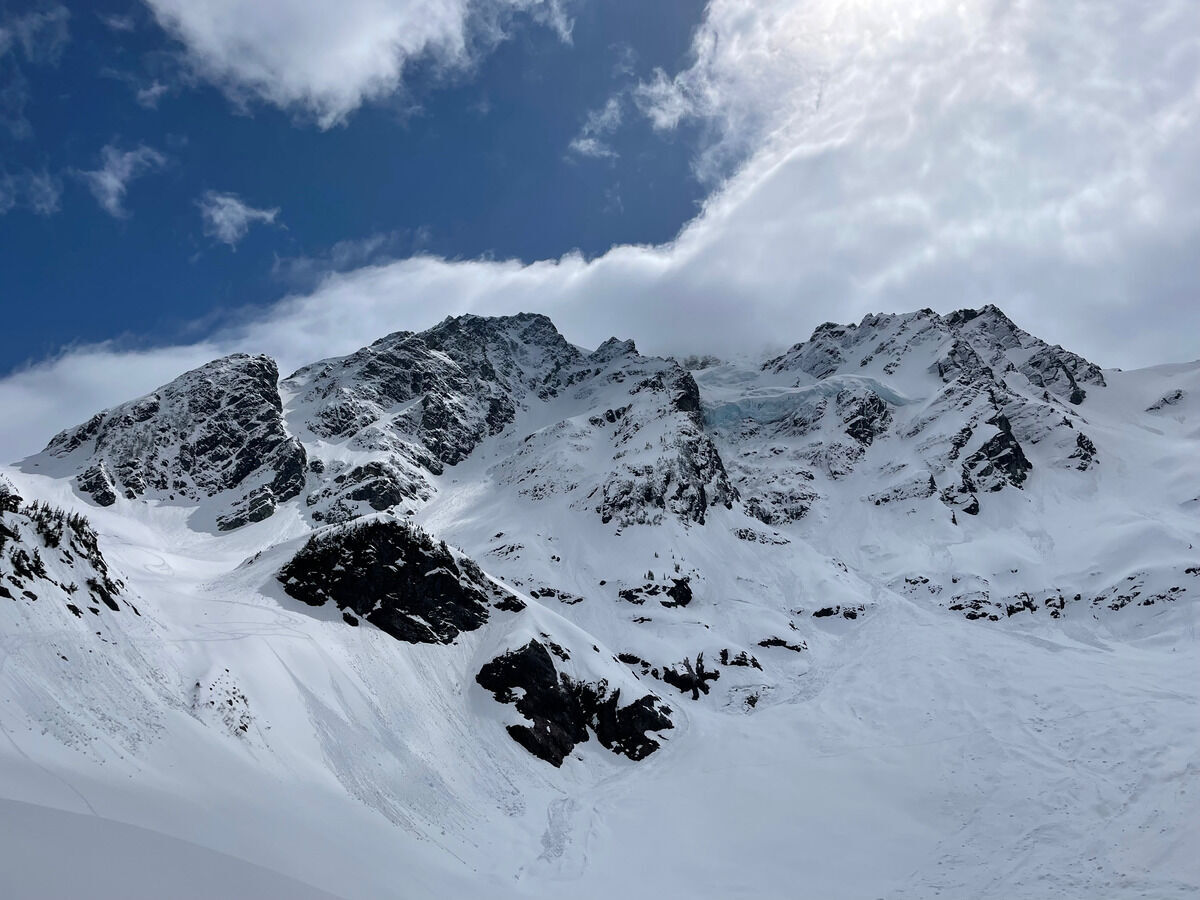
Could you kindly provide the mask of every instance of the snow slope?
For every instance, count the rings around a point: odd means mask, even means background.
[[[222,475],[188,469],[182,489],[119,492],[102,506],[81,474],[102,462],[107,472],[138,472],[145,435],[153,435],[155,471],[172,473],[197,424],[173,413],[106,414],[104,448],[56,439],[47,452],[8,468],[0,572],[0,819],[0,880],[7,896],[55,896],[90,882],[103,895],[154,896],[166,871],[185,872],[192,895],[388,897],[693,896],[732,897],[1184,897],[1200,890],[1197,842],[1200,723],[1196,605],[1200,582],[1200,364],[1111,372],[1022,332],[993,307],[941,317],[927,311],[829,327],[763,366],[712,362],[693,373],[613,340],[590,354],[566,344],[543,316],[450,320],[422,335],[395,334],[352,356],[307,366],[247,412],[205,377],[208,405],[262,424],[205,450]],[[466,624],[425,643],[417,630],[374,627],[395,605],[427,623],[432,602],[473,604]],[[316,594],[279,579],[315,532],[353,562],[354,595],[336,553],[303,570]],[[519,668],[511,696],[478,683],[487,666],[534,642],[543,668]],[[273,492],[265,515],[231,517],[282,469],[299,493]],[[170,410],[195,402],[193,372],[155,393]],[[344,543],[352,519],[412,548]],[[55,541],[53,506],[86,515]],[[86,848],[73,873],[55,861],[63,843]],[[224,389],[234,400],[245,393],[241,375]]]

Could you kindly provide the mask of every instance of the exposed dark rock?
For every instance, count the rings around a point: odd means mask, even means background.
[[[1185,392],[1179,388],[1168,393],[1146,409],[1147,412],[1158,412],[1163,410],[1168,407],[1178,404],[1185,396]]]
[[[590,727],[603,747],[638,761],[661,746],[649,733],[672,728],[668,708],[653,695],[648,694],[625,706],[620,705],[620,689],[610,691],[606,681],[595,683],[579,682],[557,671],[551,652],[540,641],[532,640],[523,647],[507,652],[484,665],[476,677],[477,682],[502,703],[512,703],[529,724],[510,725],[507,729],[512,738],[530,753],[558,767],[575,746],[588,740]]]
[[[21,505],[19,496],[6,490],[6,482],[0,481],[0,572],[32,602],[40,595],[30,587],[59,588],[70,597],[81,590],[76,582],[60,583],[52,578],[43,556],[52,554],[69,567],[74,577],[85,584],[92,601],[116,612],[122,608],[117,599],[125,585],[112,575],[99,546],[98,537],[86,517],[39,501]],[[12,599],[12,594],[6,590],[3,596]],[[138,614],[130,603],[128,607]]]
[[[690,577],[685,576],[681,578],[672,578],[670,586],[659,583],[649,582],[639,587],[619,590],[618,594],[621,599],[636,605],[642,605],[648,598],[666,596],[670,600],[659,600],[664,607],[679,607],[688,605],[693,597],[690,585]]]
[[[317,491],[309,495],[306,501],[307,505],[319,507],[312,514],[315,520],[335,524],[347,521],[367,511],[385,511],[416,499],[427,499],[430,490],[424,480],[416,477],[392,461],[370,461],[338,474]]]
[[[962,310],[948,315],[942,320],[957,333],[964,336],[981,350],[994,366],[1017,371],[1026,377],[1032,385],[1064,399],[1075,405],[1081,404],[1087,395],[1082,385],[1106,386],[1102,369],[1087,360],[1056,345],[1049,345],[1019,328],[996,306],[989,304],[977,310]],[[1024,350],[1024,358],[1014,365],[1005,354],[1013,350]]]
[[[1087,394],[1080,385],[1081,381],[1100,386],[1106,385],[1102,371],[1092,363],[1059,347],[1045,347],[1032,355],[1018,368],[1035,386],[1044,388],[1065,397],[1073,405],[1081,405]]]
[[[76,484],[101,505],[112,505],[118,492],[131,499],[145,495],[196,500],[254,485],[250,492],[233,500],[236,510],[225,518],[227,529],[272,513],[276,504],[295,497],[303,487],[307,455],[299,441],[288,434],[283,422],[276,364],[269,357],[234,354],[191,371],[146,396],[98,414],[83,425],[58,434],[45,449],[55,457],[79,457],[82,467]]]
[[[536,599],[543,598],[551,598],[556,599],[567,605],[574,605],[584,601],[583,597],[572,593],[547,586],[543,586],[529,591],[530,596]],[[607,583],[602,580],[598,583],[602,586]]]
[[[215,523],[220,531],[230,531],[250,523],[262,521],[270,517],[277,507],[276,497],[270,486],[263,486],[252,491],[244,498],[234,505],[230,513],[218,516]]]
[[[938,492],[935,477],[931,474],[926,477],[920,476],[902,484],[868,495],[868,499],[876,506],[907,500],[928,498]]]
[[[563,338],[544,315],[521,314],[509,317],[487,318],[470,315],[451,318],[420,334],[398,331],[347,357],[322,362],[296,372],[287,383],[316,408],[308,427],[322,437],[364,439],[364,432],[376,427],[428,449],[431,456],[425,463],[431,472],[462,461],[487,436],[497,434],[513,420],[519,405],[527,395],[547,399],[563,387],[565,370],[582,359],[581,353]]]
[[[864,611],[865,607],[861,606],[855,607],[849,606],[843,607],[839,606],[825,607],[817,610],[812,613],[813,618],[822,618],[838,616],[848,620],[856,620],[859,614]]]
[[[367,520],[314,535],[277,576],[288,595],[315,607],[331,601],[341,610],[349,609],[399,640],[415,643],[451,643],[460,632],[476,630],[487,621],[490,603],[516,599],[489,580],[472,560],[456,554],[411,523],[388,517]]]
[[[781,647],[797,653],[807,651],[807,643],[803,641],[799,644],[794,644],[776,636],[759,641],[759,646],[764,647]]]
[[[879,436],[885,433],[892,420],[892,414],[886,402],[872,391],[858,391],[842,390],[837,397],[837,408],[845,428],[845,433],[863,445],[868,446]]]
[[[945,354],[934,363],[933,367],[943,382],[949,383],[960,379],[968,381],[990,380],[994,378],[991,368],[987,366],[973,347],[966,340],[954,339]]]
[[[749,528],[741,527],[734,530],[734,534],[738,539],[753,543],[757,543],[771,545],[785,545],[790,543],[790,539],[776,532],[769,534]]]
[[[726,666],[747,667],[752,667],[762,671],[762,666],[756,658],[745,651],[741,651],[736,654],[730,654],[729,649],[722,649],[719,656],[721,664]]]
[[[701,693],[706,695],[710,692],[707,682],[718,680],[720,676],[718,671],[704,669],[703,652],[697,654],[694,668],[689,658],[685,657],[682,663],[682,671],[677,671],[674,666],[664,667],[662,673],[662,680],[667,683],[677,688],[683,693],[691,692],[693,700],[698,700]]]
[[[629,404],[615,409],[607,409],[603,414],[590,417],[589,421],[593,426],[602,427],[605,423],[614,424],[624,417],[631,407]]]
[[[998,432],[963,463],[963,474],[964,486],[977,483],[986,490],[997,491],[1007,484],[1020,488],[1026,480],[1028,471],[1033,468],[1013,434],[1011,426],[1007,418],[1001,414],[988,422],[998,427]]]
[[[676,606],[680,607],[687,606],[693,598],[693,594],[690,584],[690,578],[686,576],[685,577],[672,579],[672,584],[666,591],[667,596],[671,598],[670,602],[662,601],[662,606]]]
[[[117,500],[112,481],[103,463],[98,463],[82,471],[76,478],[76,485],[82,493],[89,494],[97,504],[103,507],[112,506]]]
[[[1087,469],[1097,462],[1097,449],[1094,443],[1083,433],[1079,432],[1076,438],[1076,449],[1070,454],[1069,459],[1078,460],[1076,468],[1082,471]]]

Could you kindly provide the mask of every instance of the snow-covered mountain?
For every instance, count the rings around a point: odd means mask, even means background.
[[[1200,362],[1120,373],[1044,343],[992,308],[869,316],[856,325],[826,324],[782,355],[755,363],[649,358],[615,337],[591,352],[571,345],[543,315],[450,318],[425,333],[396,332],[348,356],[314,363],[282,380],[269,357],[238,355],[215,361],[53,438],[43,452],[6,469],[0,490],[1,798],[14,838],[38,827],[78,832],[73,814],[100,816],[123,836],[94,857],[91,888],[122,896],[155,895],[146,855],[165,851],[212,879],[204,893],[227,893],[251,864],[279,895],[392,896],[742,896],[901,897],[1183,896],[1200,888],[1194,852],[1200,667],[1194,632],[1200,575]],[[58,879],[0,851],[31,891],[69,890]]]

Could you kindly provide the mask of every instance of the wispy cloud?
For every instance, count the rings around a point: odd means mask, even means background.
[[[62,185],[61,179],[44,170],[39,172],[24,170],[15,174],[5,173],[0,177],[0,216],[15,208],[25,208],[40,216],[49,216],[59,211],[61,203]]]
[[[139,177],[162,168],[166,165],[166,157],[156,150],[145,145],[140,145],[135,149],[123,151],[111,143],[101,150],[101,164],[98,169],[77,172],[102,208],[115,218],[124,218],[129,215],[124,203],[129,184]]]
[[[97,13],[97,17],[102,24],[111,31],[121,33],[128,33],[134,31],[137,26],[137,21],[133,15],[128,15]]]
[[[136,91],[135,96],[138,104],[147,109],[156,109],[159,101],[169,90],[169,86],[155,79],[150,85],[139,87]]]
[[[99,75],[121,82],[130,88],[138,105],[149,110],[157,109],[159,102],[175,89],[180,80],[179,73],[171,71],[169,66],[159,64],[158,69],[163,70],[162,77],[141,76],[131,72],[111,67],[106,67],[100,70]]]
[[[31,63],[56,65],[60,61],[62,53],[70,38],[69,29],[70,12],[65,6],[55,5],[18,15],[5,16],[0,22],[0,53],[9,48],[19,46],[26,60]]]
[[[204,233],[234,248],[243,239],[254,224],[271,224],[275,222],[280,208],[260,209],[248,205],[235,194],[218,192],[209,190],[197,201],[204,224]]]
[[[609,48],[614,60],[612,68],[612,78],[621,79],[635,75],[638,56],[636,51],[630,44],[623,42],[612,44]]]
[[[18,15],[0,14],[0,123],[14,138],[23,139],[32,136],[32,128],[24,113],[29,100],[28,76],[24,70],[27,65],[57,65],[69,40],[69,11],[60,4]]]
[[[603,107],[589,112],[579,133],[570,143],[568,147],[569,151],[581,156],[596,158],[614,158],[618,155],[605,140],[618,129],[622,121],[622,99],[617,95],[608,99]]]

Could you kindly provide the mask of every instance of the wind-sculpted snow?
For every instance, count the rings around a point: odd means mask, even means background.
[[[196,500],[222,495],[224,505],[215,522],[222,531],[270,517],[278,505],[298,495],[303,485],[306,456],[303,446],[284,428],[276,365],[269,357],[236,354],[195,369],[146,396],[98,414],[83,425],[62,432],[51,440],[44,454],[78,470],[77,486],[101,506],[112,506],[119,495],[129,499]]]

